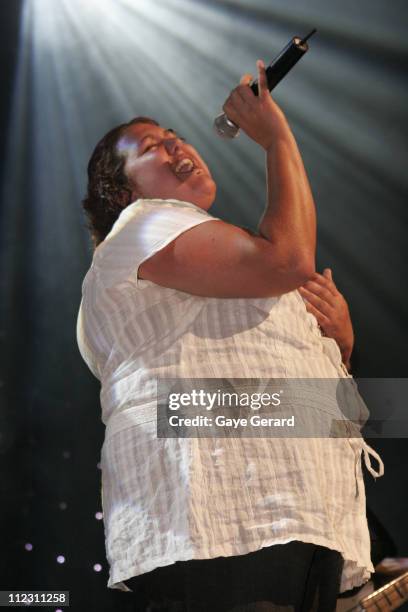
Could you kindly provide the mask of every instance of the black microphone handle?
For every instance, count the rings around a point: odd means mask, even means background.
[[[272,91],[274,88],[293,67],[308,49],[308,44],[298,37],[294,37],[278,55],[270,63],[266,70],[267,84],[269,91]],[[256,79],[250,86],[254,94],[258,96],[258,80]]]
[[[302,39],[299,37],[294,37],[274,59],[270,63],[266,69],[267,85],[270,92],[294,66],[309,48],[306,41],[316,31],[315,29]],[[233,138],[237,136],[240,128],[227,117],[225,113],[222,113],[214,119],[214,127],[218,135],[224,138]],[[255,95],[258,95],[258,81],[254,80],[249,86]]]

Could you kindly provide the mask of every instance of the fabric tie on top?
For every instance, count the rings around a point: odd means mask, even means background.
[[[383,476],[384,472],[384,466],[383,462],[381,458],[376,451],[369,446],[364,440],[362,449],[364,454],[364,460],[366,467],[371,474],[375,478]],[[372,455],[377,461],[379,468],[378,472],[373,468],[371,464],[370,455]]]

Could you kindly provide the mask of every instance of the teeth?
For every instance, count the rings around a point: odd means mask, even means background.
[[[179,161],[175,168],[175,172],[179,173],[180,171],[181,173],[190,172],[194,167],[194,163],[191,159],[187,158],[183,158],[180,162]]]

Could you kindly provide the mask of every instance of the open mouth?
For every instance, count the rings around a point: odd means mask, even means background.
[[[175,174],[180,177],[186,177],[190,175],[195,171],[201,171],[195,164],[191,158],[185,157],[180,159],[176,164],[172,166],[172,169]]]

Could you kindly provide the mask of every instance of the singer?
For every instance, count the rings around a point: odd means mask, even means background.
[[[335,315],[340,296],[330,276],[315,272],[316,222],[315,207],[302,159],[285,115],[272,98],[267,88],[264,63],[258,60],[258,97],[248,87],[253,76],[245,74],[222,108],[229,118],[266,152],[267,205],[256,235],[209,214],[217,189],[207,165],[196,150],[174,132],[143,116],[112,129],[96,146],[88,166],[88,191],[83,203],[95,246],[92,264],[84,280],[76,336],[82,356],[101,384],[102,419],[107,427],[102,452],[102,496],[107,557],[110,565],[109,587],[134,592],[139,610],[195,611],[335,610],[337,594],[367,582],[372,571],[361,458],[374,476],[383,475],[382,459],[360,438],[156,438],[156,381],[161,378],[351,378],[346,368],[352,347],[347,309],[337,319],[337,341],[320,333]],[[324,398],[315,397],[315,410],[325,410]],[[370,465],[370,454],[378,458],[379,472]]]

